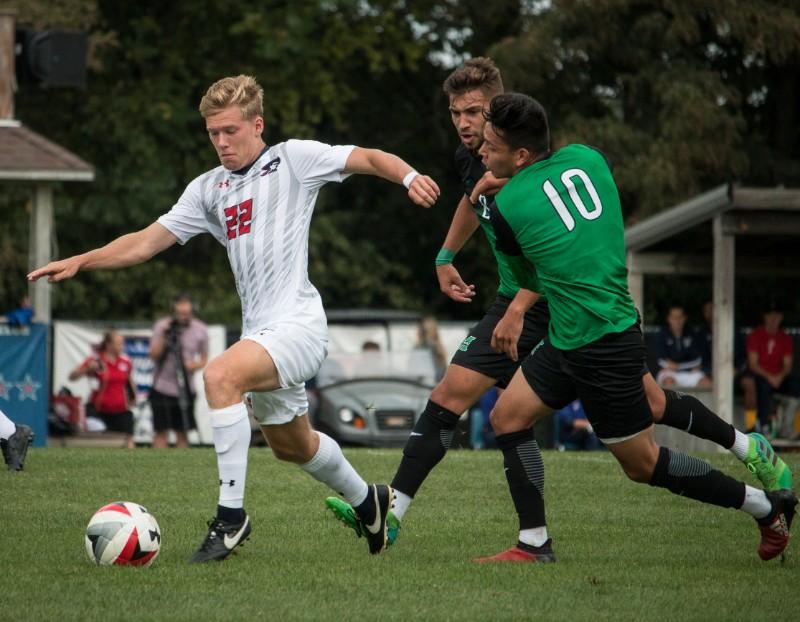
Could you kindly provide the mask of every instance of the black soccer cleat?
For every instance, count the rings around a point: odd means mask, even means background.
[[[34,433],[30,427],[26,425],[16,425],[16,431],[7,439],[0,440],[0,447],[8,470],[13,471],[23,471],[26,455],[29,447],[33,441],[34,437]]]
[[[242,545],[245,540],[249,538],[251,527],[249,516],[245,514],[244,519],[238,523],[229,523],[217,518],[208,521],[209,530],[203,542],[190,559],[188,563],[201,563],[211,561],[222,561],[231,554],[235,547]]]
[[[791,489],[782,489],[782,490],[765,492],[772,505],[772,510],[769,515],[757,521],[761,535],[758,551],[759,556],[764,562],[782,554],[789,542],[791,525],[798,503],[798,499]]]
[[[387,543],[387,516],[394,503],[394,491],[390,486],[382,484],[369,485],[367,500],[374,504],[374,520],[370,523],[366,523],[363,519],[359,519],[361,530],[368,542],[370,554],[378,554],[385,550]]]

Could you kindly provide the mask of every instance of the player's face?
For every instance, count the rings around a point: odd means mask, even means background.
[[[667,317],[667,321],[670,328],[673,333],[678,334],[682,333],[687,319],[684,311],[680,308],[673,308],[669,310]]]
[[[263,147],[263,142],[261,135],[263,128],[263,119],[259,115],[250,120],[243,119],[239,106],[229,106],[220,112],[206,117],[206,124],[209,137],[216,151],[222,165],[229,170],[238,170],[250,164],[257,158]]]
[[[480,90],[472,90],[463,94],[450,96],[450,112],[452,121],[464,146],[471,150],[476,151],[481,145],[483,138],[483,130],[485,123],[485,119],[483,115],[484,109],[489,105],[489,98]]]
[[[492,174],[498,178],[511,178],[518,169],[517,162],[519,150],[512,150],[499,134],[497,134],[490,123],[485,123],[483,140],[479,150],[483,163]]]

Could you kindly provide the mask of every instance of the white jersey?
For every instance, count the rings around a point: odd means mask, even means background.
[[[342,182],[348,175],[342,172],[354,146],[332,146],[314,141],[291,140],[269,147],[244,173],[231,172],[220,166],[194,179],[171,210],[157,220],[184,244],[195,235],[208,231],[226,248],[242,306],[243,334],[250,334],[303,312],[322,313],[318,292],[308,279],[308,240],[310,221],[319,190],[328,181]]]

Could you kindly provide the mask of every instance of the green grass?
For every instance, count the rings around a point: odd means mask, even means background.
[[[498,452],[451,451],[424,486],[406,517],[397,545],[381,556],[369,557],[366,543],[336,522],[323,506],[328,490],[295,467],[277,462],[266,449],[251,449],[246,505],[255,527],[250,541],[231,560],[192,567],[185,562],[203,538],[216,501],[216,469],[213,449],[168,450],[32,449],[25,473],[0,472],[0,620],[282,620],[286,619],[371,620],[722,620],[797,619],[800,602],[800,544],[791,544],[786,562],[760,562],[755,553],[759,536],[753,520],[738,512],[711,507],[627,481],[607,453],[546,453],[548,518],[558,564],[478,566],[469,561],[475,556],[494,553],[514,543],[517,527]],[[141,502],[157,517],[163,536],[161,553],[151,568],[94,567],[84,552],[83,530],[94,510],[113,499]],[[370,480],[389,481],[398,463],[400,450],[345,450],[355,466]],[[708,456],[715,465],[754,484],[742,465],[727,455]],[[795,473],[800,473],[800,454],[785,456]]]

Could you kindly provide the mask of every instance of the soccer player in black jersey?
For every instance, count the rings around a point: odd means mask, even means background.
[[[479,227],[483,229],[496,260],[499,285],[495,301],[461,344],[442,380],[434,389],[405,446],[401,463],[391,484],[395,492],[395,506],[387,518],[389,546],[394,543],[403,517],[421,485],[449,448],[459,416],[474,404],[484,392],[494,386],[505,388],[522,361],[547,334],[550,317],[546,298],[520,287],[506,255],[498,250],[496,236],[488,216],[494,196],[508,180],[495,178],[485,167],[478,152],[483,142],[484,116],[493,97],[503,92],[502,77],[492,59],[479,57],[468,60],[452,72],[442,84],[448,100],[451,119],[461,141],[454,155],[455,163],[464,191],[435,264],[441,291],[456,302],[469,303],[474,296],[474,286],[465,282],[453,264],[455,255]],[[695,397],[661,389],[647,370],[643,369],[643,382],[654,421],[678,428],[732,450],[771,490],[780,488],[770,457],[772,450],[740,433],[709,410]],[[361,528],[350,505],[335,497],[329,497],[325,502],[338,519],[360,534]],[[538,444],[535,449],[535,459],[541,463]]]

